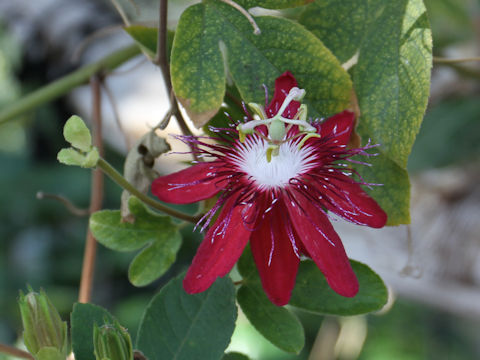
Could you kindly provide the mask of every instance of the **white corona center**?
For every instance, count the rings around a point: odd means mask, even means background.
[[[286,142],[280,145],[278,156],[272,156],[268,163],[266,154],[268,146],[267,142],[255,135],[247,137],[246,141],[238,146],[237,156],[233,159],[239,170],[247,174],[255,183],[260,189],[279,188],[285,187],[291,179],[305,173],[313,167],[314,160],[316,159],[312,148],[308,146],[304,146],[300,149],[298,149],[299,140]]]

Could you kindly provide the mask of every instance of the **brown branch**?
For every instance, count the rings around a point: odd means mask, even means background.
[[[438,64],[455,63],[474,62],[478,62],[480,61],[480,57],[472,57],[453,59],[449,58],[437,57],[434,56],[432,60],[434,61],[432,62]]]
[[[156,56],[153,62],[160,67],[164,80],[166,88],[168,94],[172,94],[173,90],[171,81],[170,66],[168,61],[167,48],[167,28],[168,0],[160,0],[159,9],[159,23],[158,27],[157,50]],[[193,136],[181,112],[175,97],[173,97],[173,100],[170,105],[171,107],[170,112],[176,119],[181,130],[184,135]],[[196,161],[199,161],[194,147],[190,146],[192,151],[192,155]]]
[[[87,233],[80,286],[79,297],[79,303],[85,303],[90,302],[93,283],[96,253],[96,241],[88,228]],[[101,156],[103,156],[103,146],[101,126],[101,79],[97,74],[91,77],[92,101],[93,108],[92,119],[92,125],[93,143],[97,148]],[[92,170],[92,185],[89,212],[93,213],[101,209],[103,197],[103,172],[99,169]]]
[[[8,345],[2,344],[0,344],[0,353],[2,353],[6,354],[20,358],[32,360],[34,360],[34,357],[29,353],[20,349]]]

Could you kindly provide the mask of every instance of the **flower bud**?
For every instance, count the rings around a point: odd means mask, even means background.
[[[42,354],[50,354],[49,358],[66,358],[68,350],[67,337],[67,323],[61,320],[59,314],[43,290],[39,293],[31,291],[26,295],[20,292],[19,304],[24,330],[23,334],[25,345],[30,352],[36,359],[43,358]]]
[[[94,328],[94,351],[96,360],[133,360],[133,350],[130,336],[126,329],[121,326],[116,320],[113,324],[105,324],[99,328],[95,323]]]

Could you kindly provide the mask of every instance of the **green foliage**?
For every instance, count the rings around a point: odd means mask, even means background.
[[[354,71],[354,82],[362,114],[359,131],[363,137],[370,137],[381,144],[381,152],[404,169],[415,138],[419,130],[426,107],[429,93],[432,43],[431,34],[425,9],[421,0],[402,0],[387,3],[381,15],[373,21],[361,47],[358,62]]]
[[[71,329],[72,347],[76,360],[90,360],[94,359],[94,345],[93,340],[94,326],[95,324],[100,325],[105,323],[103,322],[113,323],[115,320],[111,314],[104,308],[91,304],[76,303],[74,304],[71,316]]]
[[[176,259],[176,254],[181,246],[181,238],[178,229],[169,216],[158,215],[152,212],[137,198],[131,197],[129,201],[129,208],[135,219],[133,223],[123,221],[119,210],[105,210],[94,213],[90,218],[90,228],[92,233],[99,242],[110,249],[118,251],[133,251],[143,248],[141,252],[134,258],[129,267],[129,279],[133,285],[138,286],[148,285],[166,272]]]
[[[332,290],[327,283],[323,275],[313,261],[308,260],[301,262],[295,286],[290,303],[293,306],[316,313],[338,315],[354,315],[366,313],[378,310],[386,304],[388,296],[388,292],[381,278],[366,265],[355,261],[351,260],[352,267],[359,281],[360,289],[357,295],[353,298],[349,298],[339,295]]]
[[[207,291],[194,295],[190,295],[185,292],[182,286],[183,274],[169,282],[152,300],[146,309],[138,332],[136,348],[142,351],[149,360],[175,359],[180,360],[200,359],[205,360],[216,360],[221,358],[229,342],[234,328],[237,312],[235,301],[235,289],[230,279],[226,278],[218,279]]]
[[[228,64],[228,70],[240,93],[242,99],[248,102],[262,103],[264,99],[264,90],[261,85],[265,84],[272,90],[275,78],[285,71],[290,70],[298,80],[299,86],[307,90],[305,102],[309,107],[310,115],[316,117],[329,115],[345,109],[348,105],[350,97],[351,83],[348,75],[341,67],[338,61],[318,39],[299,25],[286,19],[271,17],[259,17],[255,19],[261,30],[260,36],[253,34],[252,26],[243,15],[230,6],[217,1],[206,1],[188,8],[182,15],[176,33],[172,50],[171,69],[173,86],[177,96],[183,104],[196,126],[202,126],[218,111],[224,98],[226,77],[224,63]]]
[[[279,307],[271,303],[263,290],[249,247],[244,252],[238,264],[238,268],[243,278],[243,283],[237,294],[237,301],[250,322],[262,335],[276,346],[285,351],[298,354],[302,349],[305,342],[305,337],[302,325],[296,316],[288,309],[284,307]]]
[[[326,44],[342,61],[346,61],[358,51],[358,62],[352,70],[355,89],[361,112],[361,116],[357,130],[364,140],[369,139],[382,145],[379,149],[381,155],[371,170],[359,169],[360,173],[372,182],[385,184],[382,188],[377,187],[370,192],[388,214],[388,225],[394,225],[410,223],[408,174],[405,170],[408,157],[421,124],[427,103],[430,83],[430,72],[432,61],[432,39],[426,12],[422,0],[404,0],[394,1],[372,0],[366,1],[346,0],[330,1],[317,1],[306,8],[300,21]]]
[[[357,52],[362,41],[368,24],[366,20],[369,16],[368,11],[368,5],[366,0],[325,0],[321,1],[316,1],[307,7],[300,17],[299,22],[303,25],[322,41],[333,53],[341,62],[346,62]]]
[[[65,124],[63,133],[66,141],[70,143],[73,147],[61,149],[57,156],[58,161],[67,165],[80,166],[86,168],[95,167],[100,157],[97,148],[93,147],[90,132],[81,118],[75,115],[69,118]]]
[[[65,140],[70,143],[73,147],[78,149],[84,152],[87,152],[91,149],[92,143],[91,135],[89,130],[82,119],[78,115],[74,115],[69,118],[65,124],[63,132]]]
[[[300,322],[294,314],[285,308],[276,306],[270,302],[262,288],[260,283],[257,282],[246,285],[242,285],[237,294],[237,300],[243,311],[251,323],[265,338],[284,351],[298,354],[303,348],[305,341],[304,331]]]

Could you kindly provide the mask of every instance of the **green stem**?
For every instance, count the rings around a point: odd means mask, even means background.
[[[197,223],[199,219],[198,216],[192,216],[176,210],[164,205],[161,203],[152,199],[139,191],[108,163],[104,159],[100,158],[96,166],[103,170],[106,175],[107,175],[119,185],[126,190],[141,200],[141,201],[155,209],[177,218],[183,220],[193,223]]]
[[[139,47],[136,44],[117,51],[91,64],[84,66],[73,72],[33,92],[10,105],[3,108],[0,112],[0,124],[7,122],[16,118],[20,115],[37,107],[47,102],[54,100],[74,88],[85,83],[95,74],[107,71],[112,70],[125,62],[140,53]]]

